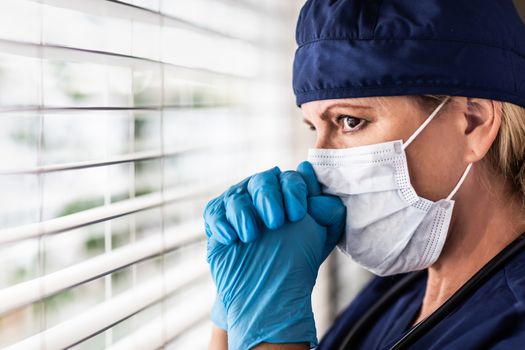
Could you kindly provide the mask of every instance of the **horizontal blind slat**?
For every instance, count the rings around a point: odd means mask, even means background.
[[[64,349],[72,346],[128,318],[160,300],[165,296],[163,289],[167,295],[191,283],[197,278],[208,274],[208,266],[200,259],[196,259],[193,263],[189,264],[189,270],[187,274],[180,274],[178,268],[170,269],[166,275],[171,277],[164,280],[165,288],[161,288],[163,281],[162,276],[153,279],[92,308],[88,311],[22,341],[5,348],[11,350],[31,350],[38,349],[42,346],[47,350]]]
[[[0,170],[0,175],[10,175],[35,174],[74,170],[90,168],[113,165],[125,163],[142,161],[153,160],[165,157],[171,157],[197,151],[206,148],[202,147],[203,148],[184,149],[167,149],[163,152],[155,151],[138,152],[120,156],[116,156],[105,160],[95,161],[86,161],[71,163],[67,163],[52,165],[47,165],[33,168],[25,169]]]
[[[26,239],[35,238],[49,234],[54,234],[85,226],[153,208],[173,202],[186,199],[196,198],[207,195],[220,186],[198,185],[180,187],[179,188],[166,190],[164,194],[156,193],[145,195],[131,199],[118,202],[112,204],[83,211],[73,214],[33,224],[4,229],[0,230],[0,244],[12,243]]]
[[[197,295],[198,302],[192,303],[183,303],[178,307],[174,307],[167,311],[164,317],[156,318],[145,326],[132,333],[111,346],[106,350],[127,350],[131,349],[138,350],[147,350],[160,348],[181,334],[208,319],[211,307],[212,298],[207,295],[202,297]],[[162,330],[165,326],[165,342],[159,334]]]
[[[42,0],[43,3],[48,5],[89,13],[100,16],[125,19],[158,25],[161,18],[164,26],[173,26],[179,28],[188,29],[205,34],[210,36],[223,37],[228,39],[244,41],[251,44],[260,46],[261,43],[228,34],[178,17],[121,1],[97,0],[91,0],[87,2],[84,0]]]
[[[164,246],[162,234],[157,234],[117,249],[110,252],[43,276],[0,290],[0,315],[20,307],[53,295],[64,290],[69,289],[146,259],[155,257],[173,250],[179,247],[204,239],[203,224],[200,220],[179,225],[165,231]]]
[[[193,67],[137,56],[116,53],[104,51],[49,44],[45,45],[27,42],[23,42],[4,39],[0,39],[0,52],[8,52],[29,57],[49,59],[62,60],[66,60],[70,62],[84,62],[95,63],[104,65],[123,66],[128,67],[140,65],[159,65],[180,70],[187,73],[189,72],[205,74],[211,77],[215,76],[239,79],[246,81],[250,78],[249,76],[210,69],[203,67]]]
[[[26,105],[0,106],[0,113],[27,112],[27,111],[42,112],[57,112],[80,111],[102,111],[100,112],[109,111],[159,111],[163,110],[186,109],[191,108],[198,109],[213,108],[230,107],[233,105],[226,103],[215,103],[211,102],[207,103],[199,103],[197,106],[191,103],[170,104],[160,105],[136,106],[90,106],[86,107],[66,106],[50,106]]]

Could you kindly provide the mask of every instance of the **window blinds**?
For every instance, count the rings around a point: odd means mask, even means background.
[[[297,118],[289,81],[297,3],[274,0],[145,0],[127,1],[105,0],[0,0],[0,240],[0,347],[16,349],[108,348],[112,349],[207,348],[208,313],[215,296],[205,259],[202,210],[208,200],[248,175],[277,164],[287,166],[295,161],[293,119]]]

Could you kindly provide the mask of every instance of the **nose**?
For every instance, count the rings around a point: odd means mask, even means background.
[[[324,132],[319,131],[317,134],[316,142],[314,147],[320,149],[331,149],[338,148],[335,143],[335,139],[331,133],[329,132],[324,131]]]

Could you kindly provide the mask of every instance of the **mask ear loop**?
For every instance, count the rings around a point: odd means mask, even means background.
[[[451,96],[447,96],[436,108],[423,124],[421,124],[417,130],[413,133],[403,145],[403,149],[406,149],[412,142],[434,118],[438,113],[441,108],[447,103]],[[463,174],[454,188],[447,197],[447,201],[448,200],[452,199],[461,186],[465,180],[469,172],[472,167],[472,163],[469,163]]]
[[[462,176],[454,188],[451,192],[447,197],[446,199],[449,200],[451,200],[453,196],[454,196],[461,186],[465,180],[473,164],[471,163],[470,162],[467,166],[467,167]]]
[[[432,120],[446,103],[450,98],[450,96],[447,96],[426,120],[420,126],[407,140],[403,145],[403,149],[405,150],[423,130]],[[447,197],[446,199],[449,200],[456,194],[465,180],[472,166],[472,163],[469,163],[463,174],[458,182],[454,188]]]
[[[423,130],[432,120],[438,113],[440,110],[450,98],[450,96],[447,96],[433,112],[427,119],[424,123],[422,123],[418,129],[409,137],[405,143],[403,143],[403,149],[406,149],[414,140]]]

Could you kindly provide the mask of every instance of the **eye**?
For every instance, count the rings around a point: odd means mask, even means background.
[[[343,130],[346,132],[354,132],[362,128],[366,122],[366,121],[367,120],[348,115],[340,115],[337,119],[338,123],[342,122],[343,124]]]

